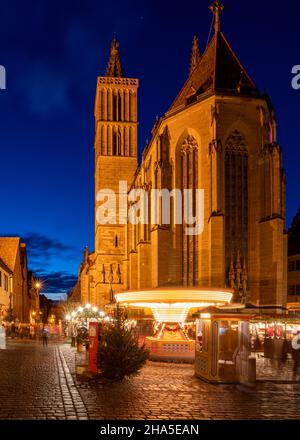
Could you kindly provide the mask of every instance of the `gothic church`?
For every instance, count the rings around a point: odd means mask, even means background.
[[[194,37],[189,75],[184,85],[164,116],[156,122],[151,140],[143,152],[141,162],[138,166],[137,132],[138,128],[138,79],[125,77],[121,64],[118,41],[113,40],[106,75],[98,77],[95,104],[95,214],[99,205],[96,195],[101,188],[112,188],[119,198],[119,181],[126,181],[134,188],[142,188],[149,192],[153,188],[204,189],[204,231],[201,235],[190,236],[185,233],[186,225],[170,224],[113,224],[101,225],[95,219],[95,249],[90,254],[86,248],[80,269],[77,288],[82,303],[89,303],[102,307],[113,300],[114,292],[169,286],[229,287],[235,290],[235,302],[250,303],[257,306],[280,307],[286,306],[287,262],[287,237],[285,231],[285,176],[282,164],[282,150],[276,139],[276,121],[274,109],[269,98],[259,91],[236,55],[220,28],[220,16],[224,6],[216,0],[211,7],[214,17],[214,34],[204,53],[200,53],[198,39]]]

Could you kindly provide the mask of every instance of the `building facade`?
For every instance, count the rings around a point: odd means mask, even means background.
[[[10,269],[6,266],[4,262],[0,259],[0,323],[7,318],[7,317],[9,313],[11,297],[12,289],[12,273]]]
[[[11,273],[11,282],[10,286],[11,304],[13,316],[21,322],[29,322],[30,304],[30,300],[28,292],[27,271],[27,258],[26,245],[22,243],[19,237],[0,237],[0,258]]]
[[[37,323],[39,322],[41,317],[40,316],[40,283],[38,279],[33,273],[32,271],[28,271],[27,277],[28,285],[29,308],[29,322],[33,323]]]
[[[137,164],[137,128],[138,124],[137,103],[138,79],[125,78],[121,64],[118,43],[113,41],[106,75],[98,78],[95,105],[95,250],[90,254],[86,248],[79,274],[80,289],[82,301],[102,306],[110,302],[114,293],[126,290],[152,288],[160,286],[211,287],[229,287],[235,290],[235,301],[270,307],[285,307],[287,287],[287,236],[285,232],[285,176],[282,164],[282,151],[277,141],[275,112],[269,98],[260,92],[237,57],[220,28],[220,14],[223,8],[217,0],[211,8],[215,18],[215,32],[205,51],[201,56],[197,37],[193,39],[191,63],[188,78],[167,112],[154,126],[151,140],[143,152],[141,163]],[[148,196],[146,209],[148,222],[133,224],[129,221],[100,224],[98,216],[103,200],[98,193],[112,190],[116,195],[117,219],[123,218],[119,206],[120,198],[127,195],[120,190],[120,181],[128,183],[128,190],[143,190]],[[203,231],[195,235],[187,235],[188,222],[177,223],[178,206],[187,204],[194,216],[198,211],[197,189],[203,190]],[[175,195],[170,197],[170,221],[166,222],[161,209],[155,221],[152,221],[153,208],[151,195],[153,189],[174,191],[181,190],[180,205]],[[131,199],[126,207],[130,211],[138,201]],[[185,200],[184,190],[190,190],[192,201]]]

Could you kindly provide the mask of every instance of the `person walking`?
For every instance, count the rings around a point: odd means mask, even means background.
[[[1,324],[0,322],[0,349],[6,349],[6,332],[5,327],[3,323]]]
[[[43,346],[47,346],[48,344],[48,331],[46,327],[43,327],[42,334],[42,336]]]
[[[35,329],[33,325],[34,324],[30,324],[30,337],[32,340],[35,339]]]

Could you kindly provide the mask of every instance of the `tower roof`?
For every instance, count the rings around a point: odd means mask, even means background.
[[[114,36],[111,46],[110,56],[105,76],[108,77],[124,77],[124,70],[123,72],[119,51],[119,44]]]
[[[201,58],[197,37],[194,37],[193,43],[189,77],[171,106],[169,110],[173,110],[185,104],[190,103],[200,95],[206,92],[216,93],[220,92],[222,93],[256,95],[259,93],[254,83],[249,76],[237,57],[224,35],[220,30],[221,21],[220,16],[224,8],[223,4],[219,0],[215,0],[209,8],[212,12],[214,16],[214,35]]]

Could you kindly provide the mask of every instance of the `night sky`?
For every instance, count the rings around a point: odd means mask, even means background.
[[[96,77],[105,73],[111,41],[115,32],[119,41],[123,66],[127,76],[140,79],[139,100],[139,152],[143,149],[157,115],[163,115],[185,81],[188,71],[193,34],[198,34],[202,52],[205,48],[212,19],[208,0],[162,1],[101,1],[87,0],[57,1],[11,0],[0,4],[0,64],[5,66],[7,74],[7,90],[0,92],[0,177],[1,199],[0,235],[20,235],[28,245],[29,265],[45,282],[45,293],[56,300],[75,283],[83,249],[86,244],[93,250],[93,143],[94,129],[93,112]],[[278,127],[278,140],[284,150],[284,163],[287,174],[288,227],[300,203],[299,190],[299,176],[300,150],[299,133],[300,91],[291,89],[292,66],[300,63],[299,43],[300,39],[300,2],[293,2],[292,6],[282,2],[254,0],[243,2],[236,0],[224,0],[225,8],[222,19],[222,29],[241,61],[260,89],[268,92],[277,111]]]

